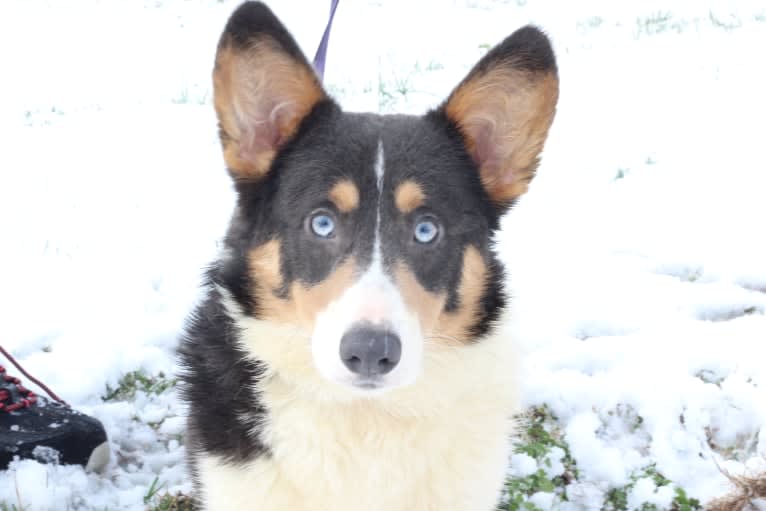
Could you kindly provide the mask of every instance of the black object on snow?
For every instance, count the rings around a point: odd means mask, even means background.
[[[6,469],[14,458],[33,459],[47,463],[74,464],[82,465],[89,470],[100,470],[109,461],[109,450],[106,433],[101,423],[96,419],[83,414],[65,405],[37,396],[33,403],[12,411],[6,411],[10,407],[24,398],[26,391],[17,378],[7,376],[3,370],[0,374],[0,434],[0,470]]]

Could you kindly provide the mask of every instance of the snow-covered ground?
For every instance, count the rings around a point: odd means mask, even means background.
[[[628,509],[650,503],[669,509],[673,491],[642,475],[649,466],[703,502],[729,489],[719,467],[738,475],[763,465],[766,446],[766,166],[764,124],[766,117],[766,5],[763,1],[461,0],[348,0],[341,3],[333,30],[326,75],[327,88],[350,110],[419,113],[439,102],[487,48],[529,21],[545,28],[553,39],[560,65],[562,99],[541,170],[529,194],[508,217],[497,247],[510,267],[516,322],[508,327],[521,350],[525,405],[548,406],[578,467],[578,477],[567,489],[568,501],[541,491],[531,498],[540,509],[599,510],[613,488],[626,487]],[[79,409],[104,421],[115,457],[103,474],[87,474],[78,468],[18,462],[0,476],[0,504],[32,510],[97,509],[143,509],[152,482],[171,492],[190,490],[183,469],[181,408],[174,392],[137,392],[134,398],[103,401],[107,385],[114,388],[125,374],[139,369],[146,375],[174,373],[173,349],[185,315],[197,298],[200,270],[215,256],[234,198],[220,156],[210,98],[210,72],[217,36],[237,0],[3,0],[0,4],[0,284],[0,343]],[[287,0],[270,3],[311,56],[323,29],[329,2]],[[510,474],[519,477],[536,471],[538,462],[523,453],[514,461]],[[559,475],[563,450],[554,450],[548,475]]]

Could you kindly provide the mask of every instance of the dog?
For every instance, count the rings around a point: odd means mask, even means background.
[[[489,511],[497,506],[509,458],[513,414],[518,411],[513,345],[500,329],[508,314],[504,271],[492,248],[502,215],[528,190],[555,113],[559,90],[556,61],[548,38],[537,27],[522,27],[488,52],[440,106],[422,116],[345,113],[329,96],[297,44],[275,15],[260,2],[245,2],[231,15],[218,44],[213,74],[214,99],[224,160],[238,197],[220,258],[206,274],[207,296],[191,317],[179,349],[183,398],[188,406],[187,442],[190,471],[201,508],[208,511],[387,510]]]

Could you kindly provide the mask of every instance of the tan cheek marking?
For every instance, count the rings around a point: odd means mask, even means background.
[[[252,250],[249,255],[251,275],[255,283],[254,291],[257,305],[256,316],[260,319],[299,325],[308,329],[312,329],[316,320],[316,316],[331,302],[340,297],[343,292],[353,284],[356,264],[352,258],[347,259],[332,272],[324,281],[311,286],[307,286],[297,281],[292,284],[287,298],[281,298],[275,294],[284,282],[281,274],[280,241],[272,240]]]
[[[356,185],[351,181],[347,179],[343,179],[335,184],[331,189],[329,193],[329,199],[333,202],[340,212],[347,213],[357,208],[359,204],[359,191]]]
[[[291,286],[291,297],[295,307],[297,320],[305,326],[313,328],[317,315],[321,312],[333,301],[339,298],[354,282],[356,271],[356,261],[352,258],[348,258],[334,270],[328,278],[319,283],[309,287],[297,282]]]
[[[469,337],[471,328],[476,322],[480,309],[480,301],[486,289],[487,268],[481,255],[475,247],[469,246],[464,252],[462,273],[458,291],[459,307],[454,311],[445,313],[446,293],[431,293],[419,284],[415,276],[404,263],[399,263],[395,270],[396,281],[405,302],[409,308],[417,313],[423,335],[441,343],[455,345],[468,343],[473,340]]]
[[[445,336],[455,341],[468,342],[473,341],[469,337],[471,328],[477,321],[480,310],[480,302],[486,290],[488,271],[483,258],[475,247],[469,245],[464,252],[462,273],[458,292],[459,300],[459,305],[456,311],[441,314],[435,334]]]
[[[425,198],[425,194],[419,184],[411,180],[407,180],[400,184],[395,191],[395,200],[396,206],[403,214],[407,214],[424,204]]]
[[[396,283],[402,295],[403,300],[409,309],[415,311],[419,319],[421,330],[425,336],[429,335],[435,330],[439,316],[446,303],[446,293],[432,293],[421,286],[413,272],[408,268],[406,264],[399,262],[394,271]]]
[[[253,313],[260,319],[265,319],[286,321],[291,316],[289,304],[284,300],[275,295],[275,291],[281,287],[283,280],[281,272],[281,258],[280,253],[281,245],[278,240],[271,240],[250,251],[249,257],[250,271],[254,286],[253,292],[256,300],[257,308]]]

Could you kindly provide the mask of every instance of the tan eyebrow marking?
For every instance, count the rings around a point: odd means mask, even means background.
[[[347,213],[357,208],[359,204],[359,191],[356,185],[349,179],[344,179],[337,182],[331,189],[328,195],[331,201],[333,202],[340,212]]]
[[[407,214],[419,207],[422,206],[425,200],[425,194],[419,184],[411,180],[406,180],[397,186],[395,193],[395,200],[396,206],[402,213]]]

